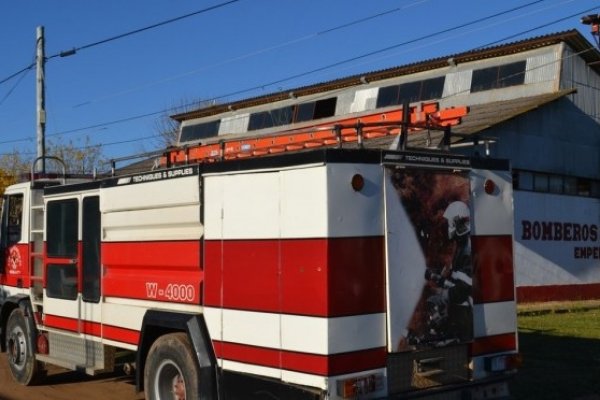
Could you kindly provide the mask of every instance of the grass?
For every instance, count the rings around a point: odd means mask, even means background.
[[[518,319],[520,352],[523,356],[523,364],[517,376],[511,384],[511,392],[517,400],[540,399],[561,399],[600,400],[600,304],[581,303],[559,303],[542,306],[520,306]]]

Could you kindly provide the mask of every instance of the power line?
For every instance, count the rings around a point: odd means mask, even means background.
[[[500,12],[462,24],[403,42],[346,59],[311,70],[296,74],[277,80],[271,82],[240,90],[214,97],[209,100],[219,100],[228,97],[233,97],[238,95],[272,86],[296,79],[329,69],[361,59],[385,52],[396,48],[410,44],[436,36],[471,25],[475,24],[528,7],[535,4],[540,3],[547,0],[536,0],[529,3]],[[192,105],[191,103],[184,106]]]
[[[27,66],[12,74],[5,78],[1,80],[0,81],[0,85],[5,83],[16,77],[22,73],[27,71],[31,69],[36,65],[35,62]]]
[[[89,145],[74,148],[78,150],[84,150],[100,146],[105,147],[136,142],[142,140],[148,140],[158,138],[161,136],[156,134],[154,135],[144,136],[131,139],[112,142]],[[579,55],[585,52],[595,50],[594,46],[581,51],[538,66],[534,68],[508,76],[502,79],[509,79],[514,76],[525,73],[534,69],[538,69]],[[90,126],[83,128],[79,128],[71,130],[52,134],[52,136],[56,136],[68,133],[76,132],[93,128],[105,126],[109,124],[99,124],[97,125]],[[129,120],[137,119],[162,113],[164,110],[163,111],[151,113],[135,116],[111,122],[115,124]],[[447,99],[462,94],[466,93],[470,90],[465,90],[463,91],[454,93],[444,97],[439,100]],[[0,144],[11,143],[32,140],[31,138],[29,139],[22,139],[0,142]],[[28,155],[35,154],[35,152],[20,152],[20,154]],[[0,153],[0,156],[9,155],[13,153]],[[597,119],[597,116],[589,115],[591,117]],[[331,93],[326,94],[330,95]]]
[[[194,16],[218,9],[242,0],[231,0],[219,4],[196,11],[147,26],[120,34],[104,39],[77,47],[75,47],[70,50],[62,51],[46,58],[49,59],[67,56],[74,54],[79,51],[94,47],[124,38],[169,24]]]
[[[336,26],[312,33],[293,39],[253,51],[189,71],[148,83],[137,87],[124,90],[98,98],[81,102],[72,107],[80,107],[99,100],[104,100],[126,94],[162,83],[178,79],[217,67],[236,62],[299,43],[353,26],[385,16],[410,8],[431,0],[418,0],[409,4],[380,12],[372,15],[344,23]]]
[[[57,53],[45,58],[48,60],[59,57],[64,57],[72,55],[81,50],[83,50],[104,44],[147,31],[159,27],[169,24],[194,16],[218,9],[242,0],[231,0],[219,4],[176,17],[137,29],[120,34],[104,39]],[[0,85],[9,81],[25,71],[33,68],[37,64],[34,62],[27,66],[1,80],[0,81]]]
[[[210,100],[219,100],[228,97],[236,96],[300,78],[365,58],[378,54],[386,52],[390,50],[427,39],[456,30],[523,9],[547,0],[534,0],[534,1],[503,11],[449,28],[406,41],[354,57],[340,61],[308,71],[297,74],[278,80],[214,97]],[[389,10],[327,29],[296,39],[277,45],[269,47],[264,51],[260,50],[249,54],[231,59],[220,63],[214,64],[211,66],[219,66],[232,61],[237,61],[251,56],[282,47],[335,31],[386,15],[390,14],[420,3],[419,1],[405,6]],[[210,66],[183,75],[183,76],[210,68]],[[89,101],[79,104],[78,106],[89,104]]]
[[[16,88],[22,81],[31,69],[24,70],[26,71],[21,72],[21,76],[19,78],[15,83],[7,92],[4,97],[0,100],[0,106],[5,102],[7,98],[11,95]]]
[[[361,59],[412,43],[455,30],[519,10],[542,2],[546,0],[536,0],[529,3],[516,7],[465,23],[433,33],[370,52],[318,68],[274,81],[249,88],[240,90],[215,97],[210,100],[215,100],[235,96],[295,79],[338,66],[360,59]],[[118,124],[170,112],[180,108],[181,107],[173,107],[162,110],[133,116],[88,126],[54,133],[47,136],[55,136],[82,131],[90,129]],[[563,21],[565,18],[560,19],[529,30],[517,33],[513,37]],[[6,141],[0,141],[0,144],[14,143],[32,140],[30,137],[26,139],[18,139]],[[591,11],[599,7],[595,7],[590,9],[581,11],[567,18]],[[197,105],[197,101],[183,106]],[[148,138],[154,137],[150,135]]]
[[[483,30],[488,30],[494,26],[500,25],[513,20],[524,18],[530,15],[545,11],[551,8],[558,7],[577,0],[566,0],[561,3],[553,5],[526,13],[522,13],[507,19],[488,24],[485,26],[458,33],[451,36],[444,36],[440,39],[415,47],[413,47],[405,51],[392,53],[381,57],[353,65],[353,68],[359,65],[363,65],[377,61],[409,52],[415,51],[422,48],[434,45],[463,36],[472,34],[475,32]],[[475,47],[471,50],[478,50],[490,46],[488,45]],[[522,32],[516,35],[524,34]]]
[[[491,46],[523,35],[552,25],[566,20],[571,18],[576,17],[594,10],[600,9],[600,7],[596,6],[570,15],[538,26],[506,37],[486,44],[475,49],[475,50]]]

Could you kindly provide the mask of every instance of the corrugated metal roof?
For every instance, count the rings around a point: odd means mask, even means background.
[[[481,132],[488,128],[540,107],[565,96],[576,92],[575,88],[556,92],[539,95],[489,103],[476,105],[471,106],[468,114],[463,118],[462,122],[453,129],[454,132],[462,134],[472,134]]]
[[[452,137],[451,143],[470,142],[475,135],[485,136],[485,130],[506,121],[510,120],[575,92],[574,88],[553,93],[476,105],[471,106],[468,114],[462,118],[461,124],[452,128],[452,133],[459,134]],[[438,131],[419,131],[409,134],[407,146],[411,148],[424,148],[439,145],[444,132]],[[365,148],[374,148],[389,149],[397,137],[393,136],[364,141]],[[357,147],[354,143],[343,147]]]
[[[449,58],[453,58],[457,64],[508,55],[522,52],[565,42],[589,64],[594,70],[600,74],[600,52],[576,30],[569,30],[491,47],[472,50],[465,52],[441,57],[382,70],[347,77],[281,92],[203,108],[189,112],[173,115],[173,119],[181,121],[213,115],[229,111],[231,109],[242,109],[258,105],[289,99],[289,92],[293,91],[295,96],[299,97],[363,84],[364,79],[370,82],[447,67]]]

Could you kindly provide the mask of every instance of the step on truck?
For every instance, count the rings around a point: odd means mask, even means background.
[[[325,147],[263,156],[173,164],[147,172],[70,183],[33,173],[33,180],[8,187],[4,193],[0,229],[0,341],[14,379],[25,386],[42,381],[48,363],[93,374],[113,370],[124,353],[134,356],[136,389],[145,392],[146,399],[369,399],[392,398],[495,399],[509,396],[507,383],[516,371],[518,356],[513,260],[513,220],[511,175],[507,161],[437,152]]]

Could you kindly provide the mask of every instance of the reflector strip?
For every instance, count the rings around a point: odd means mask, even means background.
[[[79,325],[80,321],[76,319],[62,317],[54,315],[46,314],[44,318],[45,327],[53,328],[100,337],[104,339],[135,345],[139,343],[140,332],[133,330],[98,323],[89,321],[81,321],[81,331],[79,331]]]
[[[386,351],[385,347],[354,352],[324,356],[315,354],[292,352],[232,343],[213,341],[216,357],[226,360],[252,364],[266,367],[279,368],[286,370],[326,376],[337,375],[384,367],[386,362]]]
[[[471,356],[475,357],[481,355],[512,351],[516,350],[517,346],[516,337],[516,333],[512,331],[512,333],[476,338],[471,345]]]
[[[506,235],[500,236],[472,236],[473,272],[474,272],[473,281],[473,299],[475,304],[514,300],[515,296],[514,285],[513,257],[512,246],[512,236]]]

